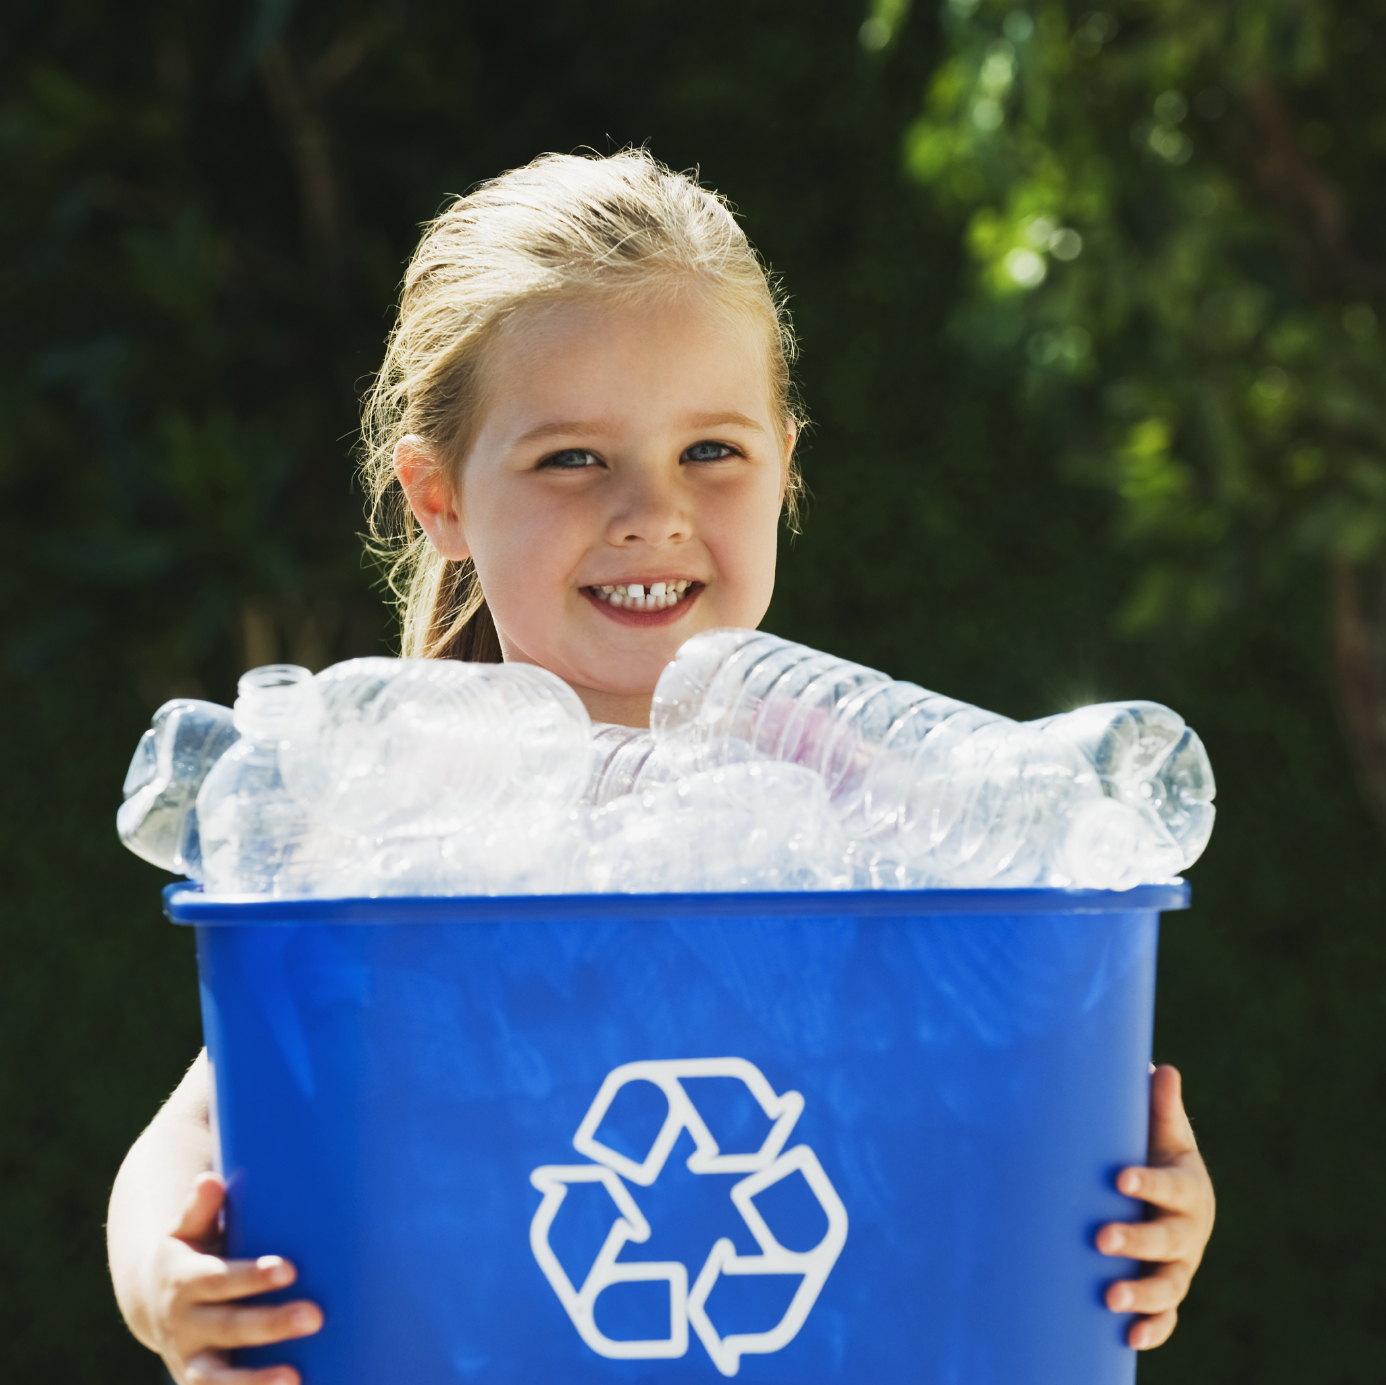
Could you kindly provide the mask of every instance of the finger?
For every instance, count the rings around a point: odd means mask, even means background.
[[[255,1369],[236,1368],[229,1365],[221,1352],[203,1352],[188,1362],[184,1378],[186,1385],[300,1385],[300,1375],[293,1367],[283,1366]]]
[[[1201,1247],[1201,1239],[1189,1217],[1168,1216],[1141,1223],[1111,1223],[1100,1229],[1095,1240],[1096,1248],[1104,1255],[1126,1257],[1147,1262],[1170,1262],[1191,1258]]]
[[[1192,1168],[1178,1167],[1164,1167],[1154,1168],[1134,1166],[1122,1170],[1117,1179],[1117,1188],[1123,1193],[1167,1210],[1191,1215],[1200,1208],[1204,1200],[1204,1186],[1207,1180]]]
[[[1167,1340],[1174,1330],[1177,1320],[1176,1310],[1169,1310],[1141,1320],[1133,1324],[1128,1334],[1128,1345],[1137,1350],[1147,1350],[1161,1345]]]
[[[189,1274],[183,1286],[184,1297],[199,1303],[217,1303],[260,1294],[292,1284],[297,1277],[296,1268],[288,1261],[278,1256],[264,1256],[256,1260],[224,1260],[211,1256],[201,1256],[195,1272]]]
[[[225,1185],[217,1175],[209,1171],[199,1174],[172,1235],[194,1245],[216,1241],[220,1236],[219,1215],[224,1201]]]
[[[1178,1070],[1171,1065],[1162,1065],[1152,1074],[1150,1100],[1150,1129],[1148,1141],[1148,1162],[1157,1165],[1167,1164],[1197,1151],[1197,1143],[1182,1102],[1182,1079]]]
[[[1158,1272],[1139,1279],[1120,1281],[1109,1286],[1105,1296],[1105,1302],[1111,1311],[1121,1313],[1131,1312],[1149,1315],[1161,1313],[1176,1308],[1186,1297],[1192,1276],[1182,1263],[1162,1267]]]
[[[323,1324],[323,1314],[316,1304],[300,1300],[285,1304],[244,1306],[223,1304],[200,1306],[190,1314],[190,1332],[195,1333],[198,1340],[219,1349],[265,1345],[310,1335],[319,1331]]]

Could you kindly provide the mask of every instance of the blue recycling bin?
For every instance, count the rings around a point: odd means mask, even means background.
[[[240,1354],[245,1364],[294,1363],[308,1385],[707,1385],[729,1376],[781,1385],[1132,1385],[1136,1361],[1101,1294],[1134,1267],[1095,1252],[1095,1229],[1141,1211],[1113,1188],[1116,1170],[1144,1158],[1158,913],[1188,905],[1183,882],[1126,891],[999,890],[865,893],[282,900],[217,899],[180,885],[165,891],[168,916],[196,928],[205,1034],[214,1076],[214,1130],[228,1195],[229,1253],[288,1255],[326,1318],[319,1336]]]

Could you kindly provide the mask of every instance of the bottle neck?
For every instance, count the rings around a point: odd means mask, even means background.
[[[233,710],[234,725],[240,734],[250,740],[277,742],[287,737],[289,727],[301,706],[304,686],[311,681],[312,675],[308,669],[288,664],[275,664],[253,669],[242,676],[238,684],[238,694]]]

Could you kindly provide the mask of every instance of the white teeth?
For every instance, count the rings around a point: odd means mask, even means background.
[[[677,604],[694,584],[689,578],[649,583],[647,591],[645,583],[598,584],[587,589],[616,608],[650,611],[666,609]]]

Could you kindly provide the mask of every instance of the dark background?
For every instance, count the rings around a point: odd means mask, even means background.
[[[364,525],[350,459],[359,387],[378,362],[397,284],[419,226],[452,194],[542,151],[641,143],[728,194],[793,297],[810,430],[803,459],[814,498],[802,537],[786,541],[770,629],[1020,718],[1113,697],[1148,697],[1176,706],[1202,734],[1218,774],[1220,820],[1207,858],[1193,869],[1194,910],[1166,919],[1156,1054],[1185,1070],[1189,1107],[1220,1193],[1218,1230],[1173,1342],[1140,1363],[1145,1384],[1376,1382],[1386,1377],[1375,1250],[1386,1224],[1382,1178],[1386,864],[1334,711],[1322,566],[1311,561],[1216,625],[1167,624],[1133,637],[1116,620],[1140,561],[1113,522],[1118,496],[1064,477],[1062,424],[1024,404],[1014,371],[961,349],[948,327],[971,281],[957,221],[905,173],[900,148],[945,40],[932,13],[917,11],[900,43],[882,56],[858,40],[864,11],[846,0],[543,0],[519,5],[10,1],[0,22],[0,434],[5,826],[0,882],[0,1372],[8,1382],[156,1382],[162,1370],[120,1324],[103,1264],[104,1201],[122,1155],[200,1045],[191,937],[160,917],[157,873],[119,848],[112,823],[126,762],[152,710],[176,692],[230,701],[239,671],[280,657],[314,665],[388,648],[391,626],[355,536]]]

